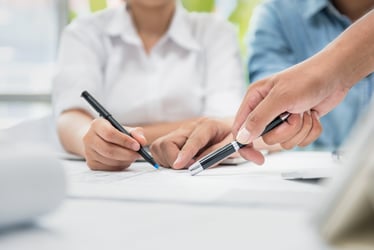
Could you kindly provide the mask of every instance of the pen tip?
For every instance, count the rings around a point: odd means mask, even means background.
[[[159,165],[157,164],[156,164],[153,166],[157,169],[159,169]]]

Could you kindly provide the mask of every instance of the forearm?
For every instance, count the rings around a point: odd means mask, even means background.
[[[84,148],[83,137],[87,132],[93,119],[92,117],[85,112],[81,110],[70,110],[72,111],[67,111],[63,113],[59,116],[57,124],[58,128],[58,133],[61,143],[67,152],[85,157]]]
[[[346,87],[350,88],[360,80],[374,71],[374,29],[373,25],[374,21],[374,10],[373,10],[360,20],[355,23],[338,37],[338,38],[327,47],[325,51],[326,55],[325,59],[331,62],[332,67],[339,78],[339,83],[344,85]]]

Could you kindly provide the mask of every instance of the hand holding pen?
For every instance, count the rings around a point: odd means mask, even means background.
[[[189,169],[191,175],[196,175],[205,170],[217,164],[223,160],[227,158],[247,145],[243,144],[236,141],[232,141],[232,142],[212,152],[190,166]],[[274,119],[264,130],[261,135],[262,136],[268,133],[285,122],[289,118],[290,114],[288,113],[284,113]]]
[[[91,169],[95,170],[118,171],[122,170],[128,167],[141,155],[147,161],[156,168],[158,168],[158,166],[151,156],[146,152],[142,146],[146,144],[146,140],[142,132],[141,128],[129,129],[129,132],[111,116],[111,114],[95,99],[86,91],[82,93],[82,97],[99,113],[102,118],[96,119],[92,122],[90,127],[83,140],[85,147],[85,154],[87,163]]]
[[[182,169],[188,167],[198,159],[212,152],[223,147],[233,141],[232,128],[232,121],[229,119],[213,119],[205,118],[192,124],[186,124],[179,129],[153,142],[151,146],[151,151],[156,160],[163,166],[175,169]],[[303,114],[294,114],[288,117],[286,124],[273,129],[261,138],[269,145],[277,144],[279,140],[272,144],[270,140],[276,139],[283,141],[282,146],[287,145],[294,146],[298,145],[299,139],[299,135],[303,135],[305,124],[311,124],[312,117],[308,111]],[[264,157],[257,147],[253,147],[253,145],[249,144],[239,152],[243,157],[259,165],[263,164]],[[277,118],[265,131],[269,130],[281,120],[287,118],[282,115]],[[287,131],[295,132],[297,136],[288,141],[286,138],[290,136]],[[262,149],[268,149],[260,140],[255,142]],[[278,144],[269,148],[279,148]]]

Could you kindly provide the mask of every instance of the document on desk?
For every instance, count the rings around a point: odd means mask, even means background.
[[[286,171],[309,169],[313,167],[317,169],[335,167],[330,153],[310,152],[288,152],[268,156],[264,166],[257,166],[251,163],[234,166],[222,166],[205,171],[198,176],[191,176],[187,170],[174,170],[163,168],[156,170],[145,163],[135,163],[129,168],[121,172],[107,172],[91,171],[83,161],[63,161],[68,175],[68,193],[70,198],[101,199],[112,199],[121,201],[148,202],[161,202],[207,204],[249,205],[253,206],[274,204],[293,205],[304,205],[305,200],[312,200],[312,196],[319,196],[323,187],[307,182],[299,182],[283,180],[281,174]]]

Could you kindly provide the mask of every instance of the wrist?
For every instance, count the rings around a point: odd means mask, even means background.
[[[355,80],[354,75],[350,68],[350,60],[343,58],[345,57],[339,47],[334,44],[327,47],[319,53],[312,57],[310,61],[312,65],[309,67],[314,69],[313,71],[317,80],[316,82],[320,84],[320,89],[327,93],[332,93],[338,90],[349,89],[355,84]]]

